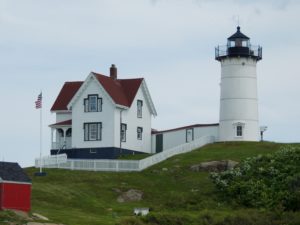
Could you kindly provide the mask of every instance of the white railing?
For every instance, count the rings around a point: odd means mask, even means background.
[[[35,165],[36,167],[40,167],[41,164],[43,166],[58,165],[62,163],[66,163],[67,161],[67,155],[65,154],[57,154],[59,155],[54,155],[42,157],[42,159],[39,158],[35,159]]]
[[[101,171],[140,171],[165,160],[175,155],[184,153],[189,152],[210,143],[213,143],[215,140],[214,136],[204,136],[191,142],[187,143],[177,146],[141,160],[100,160],[78,159],[68,159],[64,162],[60,161],[57,163],[52,163],[49,159],[50,164],[44,163],[42,167],[49,168],[58,168],[76,170]],[[35,166],[38,167],[37,160]],[[50,156],[54,158],[55,160],[55,156]]]
[[[57,141],[56,143],[54,140],[51,144],[52,149],[64,149],[62,148],[70,149],[72,146],[71,138],[67,137],[65,141],[61,140],[63,141]]]
[[[214,141],[214,137],[212,136],[204,136],[191,142],[180,145],[164,151],[144,159],[140,160],[140,170],[142,170],[147,168],[158,163],[167,159],[175,155],[184,153],[189,152],[195,149],[203,146],[209,143],[213,143]]]

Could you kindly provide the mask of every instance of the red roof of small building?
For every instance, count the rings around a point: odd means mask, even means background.
[[[68,125],[72,125],[72,120],[68,120],[60,122],[53,124],[49,125],[50,127],[53,126],[59,126]]]
[[[130,107],[143,80],[143,78],[129,79],[117,79],[115,80],[105,75],[99,74],[93,72],[93,74],[96,78],[113,100],[116,104],[125,106]],[[67,107],[69,103],[79,89],[83,83],[82,81],[78,82],[66,82],[62,88],[56,100],[51,109],[51,111],[64,110],[68,110]]]
[[[65,82],[58,96],[51,109],[51,111],[62,110],[68,110],[67,107],[68,104],[73,97],[76,93],[83,83],[82,81],[77,81],[75,82]]]
[[[219,123],[216,123],[212,124],[197,124],[186,126],[185,126],[171,129],[159,131],[158,130],[152,129],[151,133],[154,134],[169,132],[176,131],[184,129],[186,129],[200,127],[204,127],[219,126]]]

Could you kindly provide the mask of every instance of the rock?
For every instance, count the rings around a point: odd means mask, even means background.
[[[230,169],[232,169],[239,163],[232,160],[222,160],[220,161],[215,161],[203,162],[199,164],[192,165],[190,168],[192,171],[198,172],[200,171],[215,172],[221,172]]]
[[[168,171],[168,168],[162,168],[162,171]]]
[[[142,200],[143,194],[143,192],[139,190],[133,189],[131,189],[126,192],[122,193],[117,199],[118,202],[120,203],[127,202],[138,201]]]
[[[121,193],[122,191],[120,189],[116,188],[112,188],[113,191],[117,193]]]
[[[15,210],[10,210],[13,212],[19,217],[28,221],[28,220],[31,221],[32,219],[33,218],[29,217],[28,213],[27,213],[23,211]]]
[[[231,160],[227,160],[227,170],[229,170],[235,168],[235,166],[239,164],[238,162]]]
[[[32,216],[36,219],[47,221],[50,220],[48,218],[37,213],[32,213]]]

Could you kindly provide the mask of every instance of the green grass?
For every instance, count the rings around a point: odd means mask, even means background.
[[[144,153],[140,153],[142,154],[135,154],[131,155],[133,154],[122,155],[117,159],[121,160],[140,160],[148,157],[152,155],[153,154]]]
[[[175,156],[157,165],[153,166],[142,172],[131,172],[127,173],[74,171],[55,169],[46,169],[47,177],[34,177],[35,168],[28,168],[27,171],[33,180],[32,193],[32,211],[39,213],[47,217],[51,218],[51,220],[69,225],[97,225],[101,224],[106,225],[115,224],[127,217],[132,216],[133,207],[147,207],[151,208],[153,214],[161,213],[179,215],[186,215],[190,218],[198,218],[200,212],[207,212],[211,213],[216,217],[221,217],[225,215],[230,215],[236,212],[245,212],[249,209],[243,209],[220,201],[217,196],[214,186],[209,178],[209,174],[205,172],[193,172],[189,169],[191,165],[204,161],[215,160],[230,159],[238,161],[251,156],[270,153],[279,149],[284,144],[279,144],[266,142],[262,143],[253,143],[249,142],[239,143],[219,143],[208,145],[198,150],[185,154]],[[121,203],[116,202],[119,195],[116,190],[126,191],[133,188],[144,192],[143,200],[139,202]]]

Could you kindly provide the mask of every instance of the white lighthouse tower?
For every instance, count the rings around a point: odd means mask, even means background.
[[[251,45],[249,37],[241,33],[239,25],[235,34],[229,37],[226,46],[218,46],[215,50],[215,59],[221,62],[221,81],[220,85],[221,89],[220,102],[219,129],[219,141],[259,141],[258,107],[257,92],[257,84],[256,65],[258,61],[262,59],[262,48],[259,46],[255,46]]]

